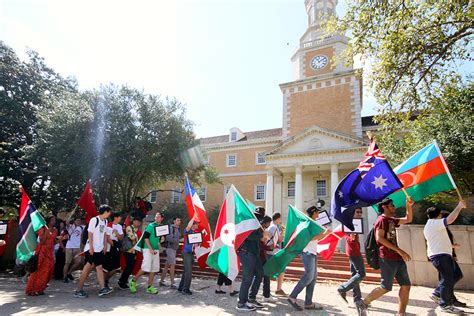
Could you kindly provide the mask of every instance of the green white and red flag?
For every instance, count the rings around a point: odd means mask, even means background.
[[[229,190],[222,205],[217,223],[212,247],[207,259],[207,265],[222,273],[227,276],[230,280],[234,280],[239,273],[240,265],[239,259],[236,252],[248,236],[255,230],[262,227],[253,213],[254,210],[250,208],[235,187],[232,185]]]

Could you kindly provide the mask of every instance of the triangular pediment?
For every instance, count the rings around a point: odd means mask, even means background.
[[[316,126],[313,126],[298,134],[286,139],[282,143],[266,153],[267,156],[272,155],[305,153],[312,152],[322,152],[353,149],[358,149],[364,146],[367,146],[367,142],[360,138]]]

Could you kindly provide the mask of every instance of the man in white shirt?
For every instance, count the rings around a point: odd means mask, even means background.
[[[281,226],[281,214],[277,212],[273,214],[272,218],[272,222],[266,230],[268,233],[270,238],[266,243],[266,252],[267,260],[281,249],[281,244],[283,240],[283,236]],[[270,293],[270,277],[264,275],[263,282],[263,293],[264,299],[271,300],[273,299]],[[277,281],[277,287],[275,293],[276,295],[285,296],[287,295],[282,289],[282,285],[284,276],[284,272],[278,276]]]
[[[73,224],[69,225],[67,228],[69,238],[66,244],[65,257],[65,263],[63,271],[64,283],[74,280],[71,274],[74,271],[80,266],[82,260],[82,256],[78,256],[80,253],[81,239],[82,233],[84,229],[84,225],[82,225],[82,218],[76,218]]]
[[[75,292],[74,296],[78,298],[87,298],[88,296],[83,289],[84,283],[93,267],[96,267],[97,277],[101,289],[99,292],[99,296],[107,295],[112,292],[112,289],[105,287],[105,281],[102,266],[106,252],[107,240],[106,236],[107,219],[112,211],[109,205],[101,205],[98,211],[99,215],[91,219],[88,225],[88,239],[84,248],[85,261],[86,263],[83,269],[79,282],[78,290]]]
[[[110,217],[110,223],[107,228],[107,234],[109,237],[109,242],[107,246],[107,251],[104,262],[103,267],[104,272],[107,272],[105,279],[105,286],[108,287],[108,281],[116,272],[120,270],[120,252],[122,244],[124,234],[123,229],[120,223],[122,218],[121,212],[113,212]]]
[[[447,232],[446,227],[454,222],[458,216],[461,210],[467,206],[465,201],[461,200],[451,214],[447,218],[442,218],[441,210],[435,207],[431,207],[427,209],[426,213],[429,218],[425,226],[423,231],[427,244],[427,254],[434,267],[438,270],[439,276],[439,282],[435,292],[440,293],[439,304],[440,308],[444,312],[455,314],[463,314],[464,311],[453,306],[455,276],[455,264],[452,255],[452,245]]]

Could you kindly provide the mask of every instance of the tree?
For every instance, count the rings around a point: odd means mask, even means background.
[[[380,144],[385,154],[397,163],[402,162],[415,152],[425,146],[432,140],[437,140],[456,183],[463,192],[472,192],[474,188],[474,171],[472,167],[472,158],[474,154],[474,131],[473,118],[474,114],[472,104],[474,93],[474,84],[451,83],[445,86],[443,90],[430,98],[428,103],[432,106],[410,119],[405,115],[403,120],[399,121],[396,128],[386,128],[380,136]]]
[[[340,19],[334,18],[329,24],[330,31],[350,32],[352,38],[345,56],[351,62],[353,56],[360,54],[364,61],[370,61],[373,67],[368,75],[370,87],[382,109],[386,112],[417,109],[429,106],[428,101],[434,92],[457,76],[464,62],[472,60],[469,44],[473,37],[474,25],[474,7],[471,1],[411,1],[397,0],[381,1],[372,0],[368,1],[348,1],[347,13]]]
[[[42,58],[34,51],[28,51],[28,61],[21,61],[12,49],[0,40],[0,115],[1,119],[0,126],[0,203],[4,205],[17,205],[19,198],[18,186],[20,182],[33,200],[38,203],[44,194],[47,183],[47,179],[43,177],[44,165],[41,157],[36,156],[32,148],[37,138],[38,111],[47,107],[47,100],[60,94],[64,91],[76,91],[76,81],[64,78],[47,66]]]

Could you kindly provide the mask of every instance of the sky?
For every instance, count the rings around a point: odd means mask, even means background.
[[[0,39],[13,48],[20,57],[24,57],[28,46],[45,58],[47,64],[64,76],[74,76],[78,81],[81,89],[97,88],[101,84],[124,84],[164,97],[175,97],[186,105],[188,118],[195,123],[194,129],[198,138],[228,134],[231,127],[239,127],[243,132],[282,127],[282,94],[278,85],[294,80],[290,59],[299,44],[299,38],[307,28],[307,17],[303,0],[158,0],[150,1],[94,0],[0,0]],[[374,114],[375,101],[369,93],[365,90],[363,116]],[[345,9],[339,4],[337,11],[341,15]]]

